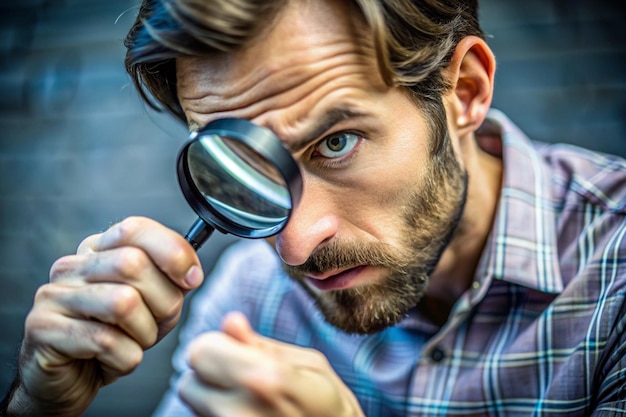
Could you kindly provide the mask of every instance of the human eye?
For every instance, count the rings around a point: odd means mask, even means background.
[[[346,156],[356,149],[357,145],[361,142],[362,138],[357,134],[349,132],[339,132],[330,135],[321,140],[315,149],[316,156],[331,159],[338,159]]]

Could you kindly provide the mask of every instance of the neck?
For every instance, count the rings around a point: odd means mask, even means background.
[[[500,158],[491,155],[481,150],[474,140],[470,140],[470,149],[465,150],[464,160],[469,177],[466,206],[459,225],[450,243],[444,252],[431,276],[428,289],[424,297],[418,305],[418,309],[436,324],[441,325],[446,321],[454,304],[471,285],[474,279],[475,271],[483,251],[492,226],[496,211],[501,186],[502,168],[502,162]]]

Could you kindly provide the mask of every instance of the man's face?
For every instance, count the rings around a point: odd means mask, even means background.
[[[243,52],[219,58],[181,58],[177,62],[179,100],[189,120],[200,125],[221,117],[241,117],[272,129],[290,150],[301,167],[304,183],[303,195],[288,224],[274,242],[288,274],[309,291],[330,323],[348,332],[369,333],[399,322],[423,295],[428,279],[461,215],[465,197],[466,177],[456,160],[445,129],[435,129],[424,109],[399,89],[386,86],[380,78],[372,46],[363,44],[365,38],[344,2],[328,3],[318,1],[292,3],[273,28],[265,37]],[[443,153],[434,158],[430,149],[434,140],[447,142]]]

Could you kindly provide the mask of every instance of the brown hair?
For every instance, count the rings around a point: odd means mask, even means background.
[[[125,62],[126,68],[143,99],[154,108],[163,108],[185,122],[185,117],[178,101],[176,87],[175,58],[181,56],[204,56],[225,53],[241,48],[250,42],[275,19],[287,0],[143,0],[138,15],[125,40],[127,51]],[[388,84],[406,87],[418,101],[439,101],[447,85],[441,74],[459,41],[469,35],[484,36],[478,22],[477,0],[354,0],[371,31],[381,74]]]

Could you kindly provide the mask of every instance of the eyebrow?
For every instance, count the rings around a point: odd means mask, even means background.
[[[302,149],[310,143],[318,138],[331,129],[337,124],[345,120],[366,117],[370,114],[348,107],[338,107],[330,109],[320,119],[316,121],[314,125],[301,133],[298,133],[298,138],[293,138],[294,142],[285,144],[291,152],[295,153]]]
[[[310,128],[297,135],[299,138],[294,137],[293,143],[286,143],[284,144],[291,152],[296,153],[331,129],[337,124],[345,120],[368,117],[369,113],[361,111],[345,106],[341,106],[329,110]],[[202,128],[201,124],[191,118],[188,123],[189,130],[192,131]],[[274,129],[270,129],[276,134],[279,134]]]

